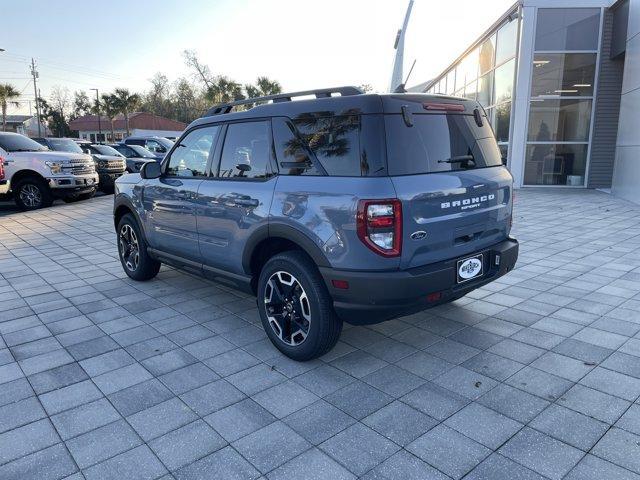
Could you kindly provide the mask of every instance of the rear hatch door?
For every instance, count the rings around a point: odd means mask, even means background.
[[[455,258],[462,258],[483,250],[507,237],[510,229],[512,176],[504,166],[493,133],[481,108],[475,113],[467,108],[463,111],[437,110],[423,113],[385,114],[385,125],[387,141],[388,167],[398,198],[402,201],[403,215],[403,242],[400,268],[411,268]]]

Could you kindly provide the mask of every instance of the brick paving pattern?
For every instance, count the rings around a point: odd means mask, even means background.
[[[0,222],[0,479],[13,479],[271,479],[525,479],[612,480],[640,478],[640,208],[595,191],[520,190],[517,194],[514,233],[522,243],[516,271],[448,306],[368,327],[346,327],[337,348],[318,361],[298,364],[280,355],[267,339],[260,325],[254,298],[166,267],[154,281],[139,284],[126,278],[118,262],[111,216],[111,196],[30,213],[7,213]]]

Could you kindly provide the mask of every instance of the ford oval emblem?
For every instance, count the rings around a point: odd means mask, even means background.
[[[415,232],[414,232],[410,235],[411,239],[416,240],[420,240],[426,237],[428,232],[420,230]]]

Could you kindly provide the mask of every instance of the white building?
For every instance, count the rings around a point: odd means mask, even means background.
[[[507,159],[517,187],[532,186],[611,189],[613,193],[640,203],[640,0],[521,0],[512,7],[446,69],[432,80],[411,89],[466,97],[476,99],[484,106],[491,120],[500,147]]]

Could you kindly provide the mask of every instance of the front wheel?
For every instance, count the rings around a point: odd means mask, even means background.
[[[119,222],[117,231],[118,235],[117,240],[119,257],[124,270],[127,275],[134,280],[143,281],[148,280],[156,276],[160,269],[161,263],[150,257],[147,251],[147,245],[145,240],[134,217],[130,214],[125,214]]]
[[[28,211],[51,206],[54,200],[50,189],[43,179],[35,177],[26,177],[18,181],[13,189],[15,202],[21,210]]]
[[[258,282],[258,307],[264,329],[273,344],[285,355],[295,360],[304,361],[316,358],[326,353],[337,343],[342,327],[342,322],[336,315],[333,308],[332,300],[314,263],[303,252],[291,251],[278,254],[268,260],[261,272]]]

